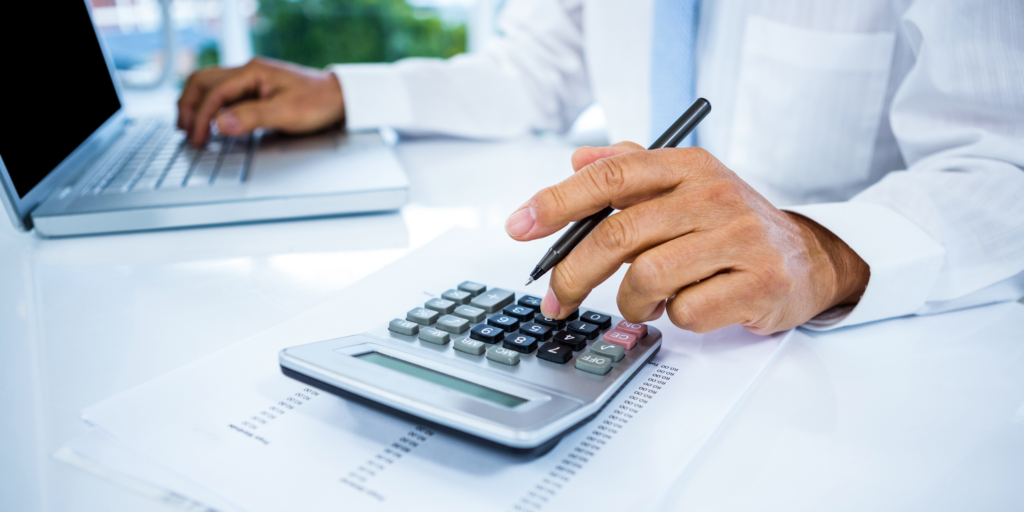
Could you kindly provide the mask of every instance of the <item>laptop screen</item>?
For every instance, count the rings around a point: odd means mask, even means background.
[[[106,121],[120,109],[121,105],[84,1],[65,0],[57,2],[20,1],[5,4],[0,19],[0,53],[4,71],[0,81],[0,153],[18,195],[22,198]]]

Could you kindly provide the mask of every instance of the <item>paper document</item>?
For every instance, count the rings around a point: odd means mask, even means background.
[[[664,319],[652,323],[664,333],[663,347],[655,361],[642,370],[595,419],[565,438],[550,453],[535,459],[525,459],[445,434],[342,399],[282,376],[276,357],[282,348],[365,331],[389,320],[466,279],[516,291],[543,246],[510,242],[504,234],[455,230],[353,286],[329,302],[268,331],[87,409],[83,419],[103,431],[98,440],[76,440],[68,449],[100,464],[144,465],[128,456],[143,457],[154,467],[150,482],[186,495],[204,493],[222,509],[253,511],[419,510],[474,511],[486,510],[645,509],[657,503],[661,494],[712,435],[779,348],[786,334],[760,338],[736,327],[705,336],[680,331]],[[597,290],[584,304],[600,310],[616,311],[614,300],[621,273]],[[95,461],[105,434],[125,450],[118,461]],[[544,294],[546,282],[529,291]]]

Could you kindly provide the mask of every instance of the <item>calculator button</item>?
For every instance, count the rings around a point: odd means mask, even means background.
[[[599,326],[578,320],[567,323],[567,329],[570,331],[584,336],[588,339],[592,339],[596,338],[599,332]]]
[[[527,295],[521,297],[518,302],[517,305],[528,307],[539,310],[541,305],[542,299],[537,297]]]
[[[505,306],[513,302],[514,298],[514,293],[503,289],[492,289],[473,298],[470,303],[471,305],[485,310],[490,313],[494,313],[499,311]]]
[[[537,313],[534,317],[533,321],[540,324],[549,326],[555,329],[564,329],[566,325],[566,320],[561,320],[551,319],[544,316],[543,313]]]
[[[414,322],[421,325],[432,325],[440,315],[437,311],[424,308],[416,308],[407,312],[407,320]]]
[[[425,303],[425,308],[433,310],[443,314],[449,314],[453,312],[456,306],[456,302],[438,298],[434,298]]]
[[[553,330],[550,326],[543,325],[532,322],[528,322],[519,327],[519,333],[530,335],[537,338],[542,341],[546,341],[551,338]]]
[[[634,335],[638,340],[643,338],[647,335],[648,327],[646,324],[641,324],[631,323],[625,320],[621,320],[614,329],[619,331]]]
[[[512,366],[518,364],[520,359],[520,353],[501,346],[493,346],[486,350],[486,358],[499,363]]]
[[[560,364],[566,364],[572,357],[572,349],[566,346],[553,342],[549,342],[541,346],[537,354],[538,358]]]
[[[521,321],[530,321],[534,314],[534,309],[527,307],[515,305],[508,305],[501,312],[506,315],[512,316]]]
[[[437,320],[436,328],[455,334],[460,334],[469,329],[469,322],[467,319],[452,315],[445,315]]]
[[[507,332],[514,332],[519,325],[519,321],[513,317],[501,314],[497,314],[487,318],[487,324],[501,328]]]
[[[460,338],[453,341],[453,348],[457,351],[479,356],[485,352],[486,346],[484,342],[466,337],[467,338]]]
[[[479,295],[486,290],[486,286],[475,282],[466,281],[458,285],[458,290],[464,291],[470,293],[470,297],[475,297]]]
[[[530,353],[538,347],[537,339],[531,336],[517,333],[507,335],[504,339],[503,347],[523,353]]]
[[[468,304],[472,296],[469,292],[460,290],[448,290],[442,294],[441,298],[447,300],[454,302],[459,305]]]
[[[587,339],[584,335],[563,330],[555,333],[553,337],[553,340],[558,343],[566,346],[570,348],[574,351],[579,351],[585,349]]]
[[[473,339],[485,342],[491,344],[496,343],[504,337],[505,331],[501,328],[482,324],[478,324],[471,329],[470,336]]]
[[[413,336],[417,335],[419,329],[418,324],[407,320],[398,319],[396,318],[391,321],[388,328],[390,331],[405,335]]]
[[[622,346],[624,349],[629,350],[636,346],[636,336],[616,330],[612,330],[605,333],[602,339],[602,341]]]
[[[573,321],[579,319],[579,309],[576,309],[565,318],[566,321]]]
[[[435,344],[442,345],[446,344],[451,340],[448,332],[430,327],[425,327],[420,329],[419,338],[420,340]]]
[[[482,309],[467,305],[461,305],[454,310],[454,315],[467,319],[471,322],[476,323],[483,321],[486,316],[486,312]]]
[[[608,329],[611,325],[611,316],[589,311],[584,313],[580,316],[580,320],[596,325],[601,329]]]
[[[598,342],[591,346],[590,351],[595,354],[611,358],[615,362],[620,361],[624,356],[625,350],[622,346],[610,343]]]
[[[610,371],[612,362],[611,358],[593,353],[587,353],[579,356],[576,360],[575,367],[580,370],[599,375],[605,375]]]

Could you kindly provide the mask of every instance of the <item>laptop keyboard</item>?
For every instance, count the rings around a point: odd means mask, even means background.
[[[158,120],[136,121],[129,126],[117,150],[102,164],[103,168],[90,186],[84,189],[85,194],[101,195],[164,190],[178,190],[187,188],[238,185],[244,181],[252,157],[254,142],[253,135],[237,137],[212,136],[203,148],[194,148],[185,139],[185,134],[166,121]]]

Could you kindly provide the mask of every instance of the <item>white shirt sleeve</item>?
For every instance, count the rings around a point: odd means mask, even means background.
[[[1024,22],[1024,3],[1011,1],[928,0],[915,2],[905,13],[900,26],[916,61],[898,88],[888,117],[908,169],[892,172],[848,202],[786,208],[812,219],[835,233],[863,258],[872,270],[867,290],[856,307],[829,311],[808,323],[809,328],[827,329],[914,313],[923,314],[1021,298],[1024,293]]]
[[[516,136],[539,130],[564,131],[592,101],[583,52],[581,0],[510,0],[503,9],[497,25],[501,34],[480,52],[457,56],[448,60],[415,58],[405,59],[392,64],[337,65],[332,67],[340,82],[346,105],[346,123],[350,130],[388,126],[404,132],[435,133],[478,138],[499,138]]]

